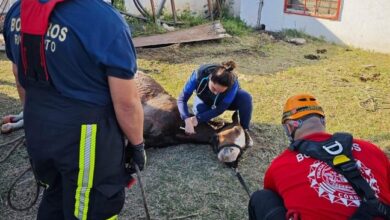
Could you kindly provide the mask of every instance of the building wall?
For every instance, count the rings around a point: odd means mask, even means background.
[[[230,14],[235,17],[240,17],[241,6],[241,2],[243,1],[240,0],[230,0],[228,1]],[[245,1],[247,0],[242,0]]]
[[[240,18],[248,25],[254,27],[258,26],[258,23],[259,13],[261,13],[261,8],[259,12],[259,7],[261,7],[261,2],[262,4],[263,0],[242,0],[240,6]],[[273,0],[275,1],[277,0]]]
[[[342,2],[340,18],[337,20],[331,20],[305,16],[288,14],[284,14],[284,0],[265,0],[264,5],[262,10],[261,23],[266,25],[266,30],[277,31],[284,29],[295,29],[300,30],[317,37],[322,37],[329,41],[342,44],[350,45],[359,48],[381,52],[390,53],[390,0],[377,0],[373,1],[361,0],[347,0]]]
[[[18,0],[7,0],[9,1],[4,0],[0,0],[1,5],[0,6],[0,12],[4,11],[4,13],[6,13],[10,7],[11,7],[13,3],[17,1]],[[5,5],[4,3],[5,1]]]

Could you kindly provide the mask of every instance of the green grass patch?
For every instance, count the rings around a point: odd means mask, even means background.
[[[124,0],[115,0],[113,6],[117,9],[121,11],[126,11],[125,2]]]
[[[173,96],[177,97],[186,81],[193,70],[203,63],[214,62],[218,63],[223,61],[232,59],[238,62],[237,72],[240,80],[240,85],[251,93],[254,101],[253,122],[259,125],[264,124],[280,126],[281,109],[288,96],[303,92],[308,92],[317,96],[326,112],[328,129],[331,132],[344,131],[353,133],[356,137],[372,140],[383,149],[390,149],[389,133],[390,129],[390,86],[390,55],[365,51],[357,49],[350,49],[323,42],[311,42],[303,46],[296,46],[280,41],[266,44],[267,51],[263,57],[257,55],[262,51],[245,44],[258,45],[257,37],[250,36],[243,38],[247,40],[228,44],[209,43],[196,45],[191,47],[185,47],[170,51],[164,51],[162,55],[168,52],[173,56],[177,54],[179,62],[174,62],[167,60],[156,61],[159,57],[154,54],[152,60],[142,54],[138,64],[142,68],[160,70],[159,74],[152,74]],[[319,61],[304,60],[303,55],[324,48],[328,51]],[[269,66],[274,66],[271,70]]]
[[[182,11],[183,12],[178,11],[177,19],[178,21],[184,23],[179,26],[181,28],[183,28],[191,27],[195,26],[209,22],[206,18],[198,14],[192,12],[187,9],[186,9]],[[162,16],[162,20],[167,21],[173,21],[173,15],[171,14],[165,14]]]
[[[152,21],[143,21],[135,18],[127,17],[126,20],[129,25],[131,31],[132,37],[145,36],[151,35],[158,34],[166,33],[167,31],[163,28],[161,26],[157,25]]]
[[[322,38],[318,38],[307,34],[305,32],[293,29],[285,29],[278,33],[279,34],[285,38],[302,38],[314,41],[318,41],[322,42],[326,41]]]
[[[243,21],[238,18],[232,17],[223,17],[221,20],[221,22],[227,33],[228,33],[234,36],[241,36],[248,35],[253,32],[253,29],[247,26]]]

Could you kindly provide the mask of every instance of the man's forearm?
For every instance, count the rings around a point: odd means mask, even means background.
[[[140,101],[139,100],[135,100],[125,106],[117,106],[115,110],[116,112],[117,119],[119,123],[122,130],[130,142],[131,144],[135,145],[140,144],[143,140],[143,128],[144,118],[142,106]]]
[[[25,94],[25,92],[24,88],[20,85],[18,81],[16,83],[17,89],[19,96],[22,106],[24,106]]]
[[[18,77],[18,72],[16,64],[14,64],[12,65],[12,69],[15,79],[16,85],[20,100],[22,105],[24,106],[25,95],[25,91],[23,87],[20,85]]]
[[[135,145],[140,144],[143,140],[143,128],[144,118],[142,105],[139,97],[136,85],[134,81],[130,79],[128,80],[112,77],[109,76],[108,79],[110,90],[111,95],[116,115],[119,125],[131,144]]]

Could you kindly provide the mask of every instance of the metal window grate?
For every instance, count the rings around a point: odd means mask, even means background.
[[[285,0],[285,6],[284,11],[285,13],[303,15],[337,20],[339,17],[341,4],[341,0]]]

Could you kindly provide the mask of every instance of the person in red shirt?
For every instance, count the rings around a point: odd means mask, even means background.
[[[271,164],[266,172],[264,179],[264,189],[252,194],[248,209],[250,219],[270,219],[274,220],[283,219],[328,219],[370,219],[374,216],[378,216],[375,208],[375,215],[367,208],[367,200],[362,201],[361,197],[356,192],[348,180],[325,162],[313,158],[289,148],[280,154]],[[282,123],[291,142],[296,145],[305,141],[312,143],[323,143],[335,136],[325,132],[325,114],[314,96],[307,94],[299,94],[288,99],[284,108]],[[388,213],[386,217],[381,215],[384,219],[389,219],[390,209],[390,163],[388,157],[375,145],[367,141],[356,139],[351,138],[351,157],[355,159],[356,168],[375,194],[374,199],[381,202],[383,211]],[[325,145],[311,145],[308,147],[317,147],[335,150],[340,143],[329,147]]]

